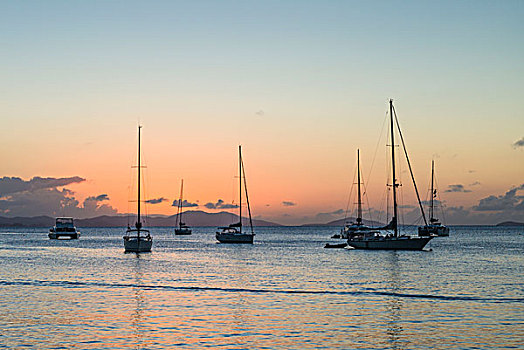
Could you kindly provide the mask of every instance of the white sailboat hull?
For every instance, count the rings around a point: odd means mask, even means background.
[[[125,236],[124,238],[124,242],[125,252],[151,252],[152,244],[153,242],[151,237],[147,238],[148,237],[139,237]]]
[[[242,233],[230,233],[216,232],[216,238],[219,242],[224,243],[238,243],[253,244],[254,238],[254,234]]]
[[[379,237],[359,239],[359,238],[347,240],[348,245],[356,249],[381,250],[422,250],[425,246],[434,236],[424,237],[411,237],[407,236],[395,237],[387,237],[381,236]]]
[[[62,237],[66,237],[70,239],[77,239],[80,237],[80,233],[79,231],[69,232],[58,232],[51,230],[49,231],[48,237],[51,239],[59,239]]]

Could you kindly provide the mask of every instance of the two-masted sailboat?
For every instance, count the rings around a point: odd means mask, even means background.
[[[182,218],[183,212],[182,214],[183,208],[183,178],[181,181],[181,187],[180,196],[178,201],[177,212],[176,220],[175,235],[191,235],[192,231],[190,227],[189,227],[183,222]]]
[[[239,222],[231,224],[225,227],[219,227],[220,231],[216,232],[216,239],[222,243],[245,243],[252,244],[254,239],[255,234],[254,232],[250,207],[244,166],[242,156],[241,147],[239,144]],[[242,231],[243,226],[242,221],[242,184],[244,184],[249,220],[250,230],[249,232]]]
[[[429,211],[429,224],[422,226],[418,227],[418,236],[429,236],[433,235],[440,236],[449,236],[449,227],[442,225],[438,219],[434,216],[435,199],[437,195],[437,191],[434,187],[434,162],[432,159],[431,183],[431,187]]]
[[[383,229],[392,230],[394,233],[385,235],[376,233],[370,234],[358,235],[347,239],[348,245],[354,248],[359,249],[394,250],[422,250],[427,243],[433,238],[433,236],[423,237],[413,237],[406,235],[400,235],[398,227],[398,215],[397,192],[398,183],[396,177],[395,156],[394,127],[394,115],[408,164],[413,180],[414,180],[409,160],[396,115],[393,105],[393,100],[389,100],[390,114],[391,138],[392,185],[393,199],[393,216],[391,222]],[[424,217],[423,209],[419,198],[419,205]],[[415,182],[413,181],[418,198],[419,197]]]
[[[137,199],[137,220],[134,228],[128,227],[124,236],[123,236],[125,252],[150,252],[151,250],[153,240],[149,230],[143,229],[141,218],[141,200],[140,196],[141,182],[141,155],[140,151],[141,135],[141,130],[142,126],[138,125],[138,163],[137,170],[138,174]]]
[[[364,225],[362,217],[362,195],[361,186],[362,182],[361,180],[360,157],[360,151],[358,148],[357,153],[357,189],[358,187],[357,196],[357,216],[354,222],[344,223],[344,227],[341,232],[340,238],[345,239],[352,238],[358,236],[371,235],[373,236],[379,232],[376,228],[372,228],[366,225]]]

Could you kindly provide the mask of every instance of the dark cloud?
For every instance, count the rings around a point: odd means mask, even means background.
[[[19,192],[3,197],[0,201],[0,213],[9,216],[36,216],[40,215],[59,216],[71,216],[81,218],[98,216],[99,215],[110,215],[117,214],[117,210],[106,204],[100,205],[96,198],[100,196],[86,198],[81,205],[71,191],[66,189],[61,190],[54,188],[52,189],[41,189],[34,191],[27,191]]]
[[[398,205],[398,208],[405,209],[411,209],[416,208],[416,206],[412,205]]]
[[[198,207],[198,204],[196,203],[191,203],[186,200],[183,200],[182,203],[182,207]],[[178,207],[179,203],[179,200],[174,200],[171,206]]]
[[[86,179],[76,176],[65,178],[49,178],[35,177],[27,181],[17,177],[5,177],[0,179],[0,214],[10,216],[36,216],[40,215],[59,216],[71,216],[79,218],[91,217],[101,215],[108,215],[117,214],[117,210],[106,204],[100,205],[100,202],[109,200],[108,194],[87,197],[81,204],[75,197],[74,192],[66,188],[60,188],[70,184],[83,182]]]
[[[443,192],[461,192],[465,193],[467,192],[471,192],[471,190],[465,189],[465,187],[461,184],[455,184],[451,185],[448,185],[448,189]]]
[[[84,201],[82,207],[77,207],[84,213],[80,213],[77,215],[85,216],[108,215],[116,214],[117,213],[116,209],[115,209],[110,206],[106,204],[99,205],[99,202],[105,201],[109,201],[109,198],[107,194],[102,194],[100,195],[87,197]]]
[[[283,201],[282,204],[284,206],[296,206],[297,204],[297,203],[289,201]]]
[[[73,177],[61,178],[50,178],[34,177],[27,181],[17,177],[6,177],[0,178],[0,197],[7,195],[21,192],[26,191],[35,191],[41,189],[46,189],[60,187],[75,183],[79,183],[85,181],[85,179],[77,176]]]
[[[109,198],[107,194],[102,194],[98,196],[87,197],[85,200],[86,201],[96,201],[96,202],[100,201],[104,201],[109,200]]]
[[[163,197],[159,198],[153,199],[150,199],[145,201],[145,203],[150,204],[158,204],[168,200],[169,199],[167,199]]]
[[[488,197],[484,198],[480,200],[478,205],[473,207],[472,209],[478,211],[524,211],[524,195],[518,195],[516,191],[524,190],[524,184],[519,186],[508,191],[504,195],[496,196],[492,195]]]
[[[516,149],[520,147],[524,147],[524,137],[520,139],[513,143],[513,145],[512,145],[514,149]]]
[[[468,186],[477,186],[482,184],[480,183],[482,182],[476,181],[472,183]]]
[[[229,209],[238,208],[238,205],[225,203],[222,199],[217,199],[219,200],[215,203],[209,202],[204,205],[207,209]]]

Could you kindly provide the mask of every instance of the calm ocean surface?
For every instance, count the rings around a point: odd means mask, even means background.
[[[524,228],[454,227],[449,238],[434,238],[423,252],[365,251],[342,249],[323,249],[324,245],[339,228],[310,227],[258,228],[255,245],[224,245],[215,242],[214,228],[195,228],[193,236],[174,236],[169,228],[153,228],[154,244],[151,254],[124,254],[122,239],[124,228],[83,228],[80,240],[48,240],[47,229],[0,228],[0,348],[81,349],[152,349],[173,348],[278,349],[335,348],[406,349],[431,348],[460,349],[524,348]]]

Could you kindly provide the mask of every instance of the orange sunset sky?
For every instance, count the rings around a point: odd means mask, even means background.
[[[147,206],[149,214],[174,214],[173,200],[178,198],[181,178],[192,210],[221,211],[206,208],[205,203],[237,203],[237,146],[242,144],[252,210],[255,217],[284,224],[323,222],[343,218],[356,166],[356,149],[360,148],[364,179],[368,187],[369,207],[380,209],[388,177],[385,120],[389,97],[393,98],[419,187],[425,200],[429,183],[431,160],[435,160],[440,198],[445,205],[448,224],[488,224],[524,218],[524,113],[523,102],[524,60],[524,2],[493,2],[385,3],[333,2],[131,2],[13,2],[0,4],[0,41],[4,52],[0,57],[1,116],[0,149],[2,168],[0,187],[0,216],[72,215],[80,217],[135,211],[128,201],[133,195],[138,123],[142,124],[146,199],[166,199]],[[404,206],[416,204],[407,172],[402,174]]]

